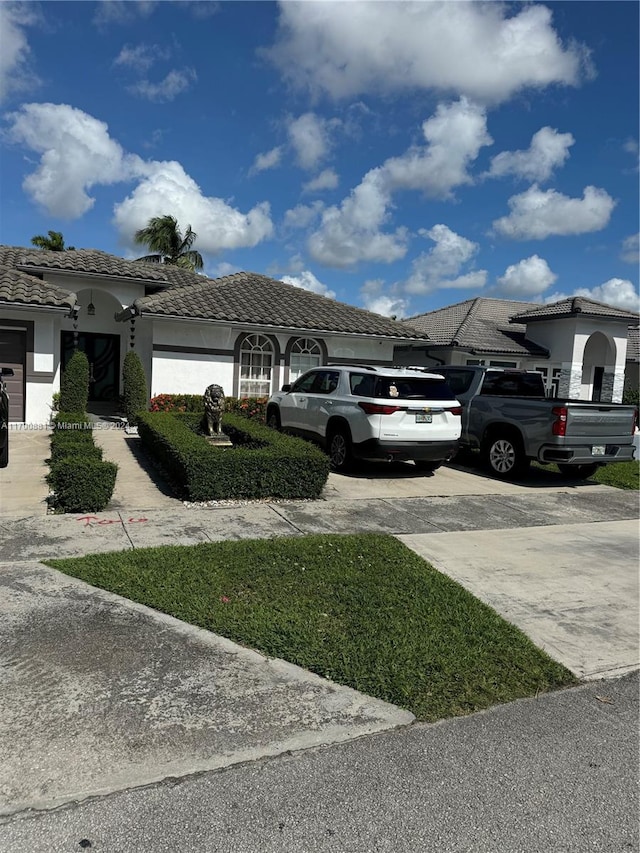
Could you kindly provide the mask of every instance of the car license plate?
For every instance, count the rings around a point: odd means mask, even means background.
[[[420,412],[415,414],[415,423],[432,423],[432,413]]]
[[[604,456],[605,454],[605,446],[592,446],[592,455],[597,456]]]

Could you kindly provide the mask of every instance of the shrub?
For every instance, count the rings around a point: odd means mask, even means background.
[[[114,463],[102,461],[102,449],[95,445],[90,422],[87,414],[60,412],[55,416],[51,444],[50,469],[47,479],[54,493],[50,503],[57,509],[66,512],[95,512],[104,509],[110,501],[115,483],[117,467]]]
[[[315,446],[299,439],[284,435],[246,418],[230,413],[223,415],[223,429],[233,443],[233,448],[210,445],[200,431],[202,417],[197,414],[143,413],[138,420],[139,433],[145,448],[161,462],[189,500],[198,501],[230,499],[283,498],[314,498],[319,496],[330,472],[328,458]]]
[[[149,408],[150,412],[204,412],[203,395],[181,394],[160,394],[151,399]],[[225,397],[225,407],[227,412],[240,415],[264,423],[266,418],[266,408],[267,398],[245,398]]]
[[[226,398],[226,410],[232,413],[240,415],[247,418],[265,423],[266,419],[266,410],[267,398]]]
[[[140,411],[146,410],[148,403],[148,395],[145,372],[138,354],[131,350],[125,355],[123,366],[123,398],[124,412],[128,422],[133,425],[136,421],[136,414]]]
[[[640,403],[640,391],[636,388],[627,387],[624,391],[622,401],[625,404],[633,405],[638,406]]]
[[[48,479],[55,491],[53,506],[68,512],[97,512],[102,510],[108,505],[114,489],[117,470],[115,463],[102,461],[92,458],[67,457],[59,461],[52,468]]]
[[[86,412],[89,388],[89,364],[85,353],[77,350],[68,363],[62,375],[59,405],[60,410],[66,412]]]
[[[151,398],[149,409],[152,412],[203,412],[204,408],[203,395],[181,394],[161,394]]]

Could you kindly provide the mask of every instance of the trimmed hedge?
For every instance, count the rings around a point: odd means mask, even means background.
[[[81,413],[86,411],[88,399],[90,373],[88,359],[84,352],[76,351],[71,358],[62,374],[59,405],[59,409],[64,412]]]
[[[54,493],[51,503],[56,509],[65,512],[94,512],[102,510],[108,505],[114,489],[117,470],[115,463],[102,461],[102,449],[95,445],[90,420],[86,414],[60,412],[55,416],[51,444],[50,469],[47,480]]]
[[[195,501],[269,498],[315,498],[319,496],[329,474],[329,459],[319,448],[307,442],[274,431],[260,424],[237,415],[226,413],[223,417],[223,429],[232,441],[233,447],[221,447],[208,443],[201,431],[203,416],[196,414],[140,413],[138,421],[138,431],[144,446],[164,467],[181,489],[188,500]]]
[[[149,399],[144,369],[141,361],[137,353],[131,350],[125,355],[123,366],[123,403],[125,415],[129,424],[136,424],[136,414],[147,409]]]

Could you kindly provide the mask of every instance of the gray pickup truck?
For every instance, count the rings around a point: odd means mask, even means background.
[[[610,403],[588,402],[546,397],[543,376],[536,372],[475,366],[448,366],[436,369],[438,373],[444,375],[454,395],[463,406],[461,448],[480,451],[484,462],[494,474],[502,478],[511,478],[523,475],[532,459],[544,463],[556,463],[563,474],[582,479],[590,477],[601,465],[634,459],[633,439],[637,413],[634,406]]]

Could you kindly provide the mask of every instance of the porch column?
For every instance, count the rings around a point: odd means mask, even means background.
[[[605,368],[603,376],[601,400],[605,402],[613,402],[618,403],[622,401],[624,386],[624,369],[616,366],[615,368],[609,367]]]
[[[558,382],[558,396],[576,399],[580,399],[582,380],[582,362],[563,362],[561,366],[561,370]]]

